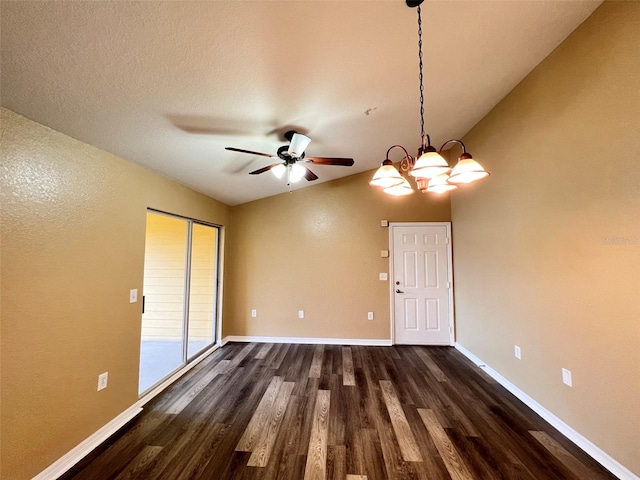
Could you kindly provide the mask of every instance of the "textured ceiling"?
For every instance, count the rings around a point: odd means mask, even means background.
[[[1,105],[54,129],[163,174],[232,206],[287,191],[286,182],[267,173],[253,177],[246,173],[272,163],[274,159],[224,151],[225,145],[272,153],[285,142],[280,135],[291,126],[313,138],[306,155],[354,157],[354,167],[311,166],[322,182],[378,167],[389,145],[401,143],[414,153],[420,143],[417,49],[417,13],[402,1],[338,1],[75,2],[51,0],[47,2],[1,1]],[[427,129],[436,143],[465,134],[599,5],[602,1],[427,1],[422,5],[425,70],[425,110]],[[303,180],[296,188],[314,184]]]

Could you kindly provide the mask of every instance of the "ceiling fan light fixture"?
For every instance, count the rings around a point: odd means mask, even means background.
[[[372,179],[369,183],[370,185],[380,187],[384,189],[400,185],[406,182],[406,181],[400,174],[389,159],[385,159],[382,164],[375,173]]]
[[[488,177],[489,175],[479,163],[472,159],[470,154],[465,152],[459,157],[458,162],[452,170],[448,182],[452,184],[468,184]]]
[[[281,179],[286,175],[287,182],[290,188],[292,182],[298,182],[303,178],[310,182],[315,181],[319,178],[314,172],[301,163],[296,163],[305,158],[304,151],[310,142],[310,138],[304,135],[298,134],[295,131],[289,130],[284,135],[286,139],[290,141],[290,145],[283,145],[278,148],[276,154],[272,154],[233,147],[225,147],[226,150],[265,157],[278,157],[282,162],[268,165],[253,171],[247,172],[251,175],[260,175],[271,170],[276,178]],[[319,165],[327,165],[344,166],[349,167],[354,165],[354,159],[343,157],[308,157],[303,161]]]
[[[300,181],[304,176],[306,172],[305,168],[297,163],[293,163],[295,164],[290,165],[290,182],[294,183]]]
[[[287,152],[291,156],[297,158],[301,157],[312,139],[302,134],[294,133],[292,137],[290,145]]]
[[[284,175],[287,169],[285,165],[283,164],[279,164],[272,168],[271,171],[274,175],[276,178],[281,179]]]
[[[396,196],[402,196],[409,195],[414,193],[413,189],[407,180],[403,178],[403,183],[389,187],[383,189],[383,192],[389,195]]]

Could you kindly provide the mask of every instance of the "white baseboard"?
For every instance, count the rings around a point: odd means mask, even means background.
[[[278,337],[256,336],[228,336],[222,339],[222,346],[229,342],[245,342],[268,343],[281,343],[304,344],[318,344],[341,345],[385,346],[392,346],[391,339],[355,339],[333,338],[292,337]]]
[[[640,480],[640,478],[567,424],[528,395],[517,387],[495,370],[487,365],[480,359],[457,342],[454,347],[483,370],[505,388],[584,451],[621,480]]]
[[[142,411],[141,407],[134,405],[123,412],[75,447],[66,454],[37,475],[31,480],[50,480],[59,478],[82,459]]]

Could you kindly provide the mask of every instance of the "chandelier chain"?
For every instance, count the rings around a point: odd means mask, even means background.
[[[421,139],[424,143],[425,133],[424,110],[424,97],[423,74],[423,63],[422,40],[422,31],[421,8],[419,4],[417,8],[418,18],[418,40],[419,52],[419,72],[420,94],[420,109],[421,131]]]

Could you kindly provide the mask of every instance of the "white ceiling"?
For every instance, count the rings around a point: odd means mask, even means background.
[[[390,145],[400,142],[414,154],[420,143],[417,49],[417,12],[400,1],[141,1],[58,1],[1,1],[1,105],[66,134],[158,172],[228,204],[235,205],[287,191],[286,182],[266,173],[255,177],[246,173],[272,163],[274,159],[224,151],[225,145],[271,153],[286,142],[279,136],[292,125],[313,138],[306,155],[354,157],[354,167],[311,166],[320,179],[294,185],[299,188],[378,167]],[[427,1],[422,5],[425,72],[425,110],[427,130],[438,145],[449,138],[463,136],[598,6],[602,1]]]

